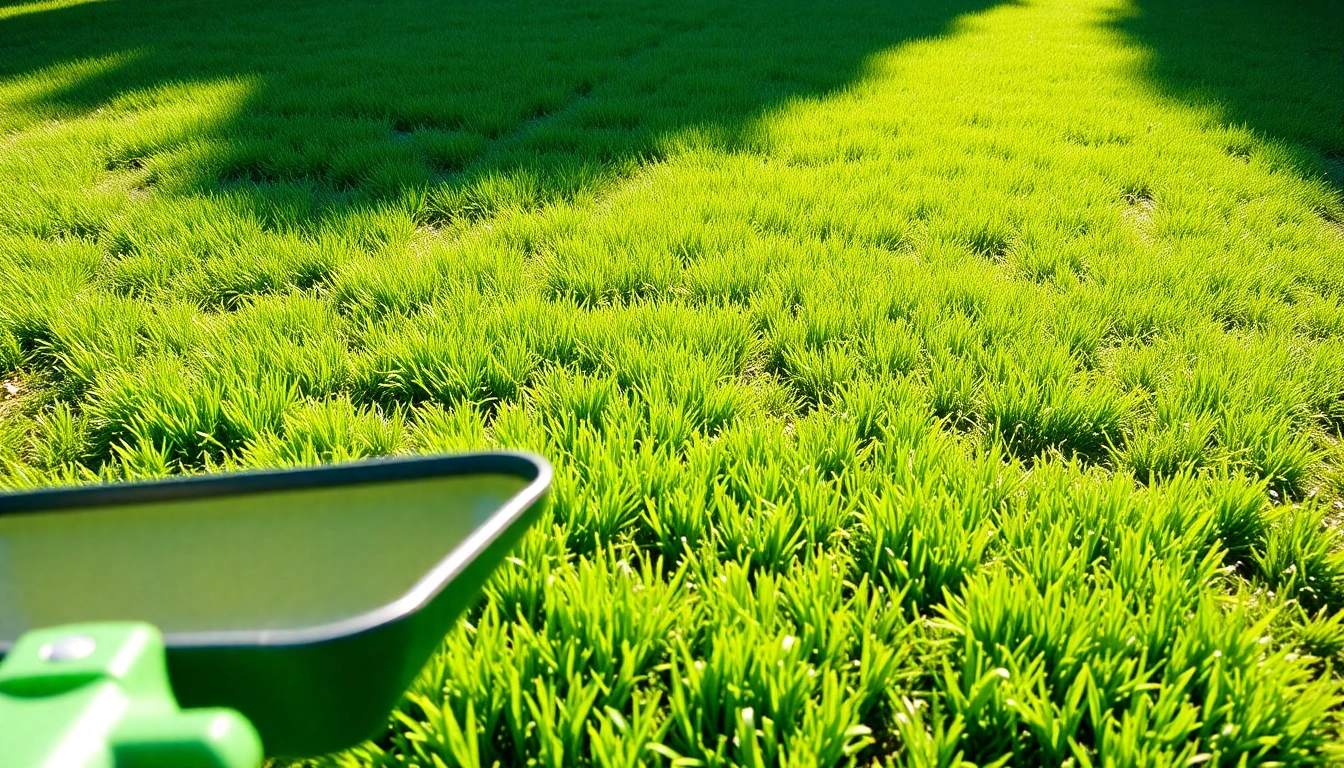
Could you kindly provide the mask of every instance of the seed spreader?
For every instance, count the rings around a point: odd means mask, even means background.
[[[551,468],[541,457],[517,452],[375,460],[288,470],[217,474],[155,481],[0,494],[0,755],[3,768],[257,768],[264,756],[309,756],[341,749],[378,734],[400,696],[527,527],[551,481]]]

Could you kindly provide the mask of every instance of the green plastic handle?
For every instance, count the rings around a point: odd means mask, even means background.
[[[141,623],[92,623],[42,629],[23,635],[0,664],[0,755],[6,768],[258,768],[263,757],[260,739],[250,722],[233,709],[179,710],[167,676],[162,636],[154,626]]]

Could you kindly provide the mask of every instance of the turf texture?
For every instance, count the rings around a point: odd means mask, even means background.
[[[498,0],[314,0],[308,4],[225,0],[3,0],[0,28],[0,482],[14,488],[491,446],[538,450],[558,468],[550,507],[372,744],[318,761],[322,766],[636,766],[1300,765],[1343,760],[1344,541],[1344,4],[1336,0],[818,0]]]

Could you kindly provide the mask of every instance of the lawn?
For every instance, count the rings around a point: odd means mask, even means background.
[[[549,509],[402,703],[381,740],[320,761],[321,766],[631,766],[1298,765],[1344,760],[1344,391],[1344,6],[1340,0],[496,0],[42,0],[2,0],[0,29],[0,483],[16,487],[494,447],[535,449],[558,470]]]

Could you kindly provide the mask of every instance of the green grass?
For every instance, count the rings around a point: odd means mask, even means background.
[[[322,765],[839,766],[1310,764],[1342,760],[1344,603],[1344,6],[1337,0],[972,0],[813,2],[606,0],[555,2],[52,0],[0,3],[0,212],[0,460],[9,487],[499,446],[542,451],[558,468],[549,510],[391,718],[386,735]]]

